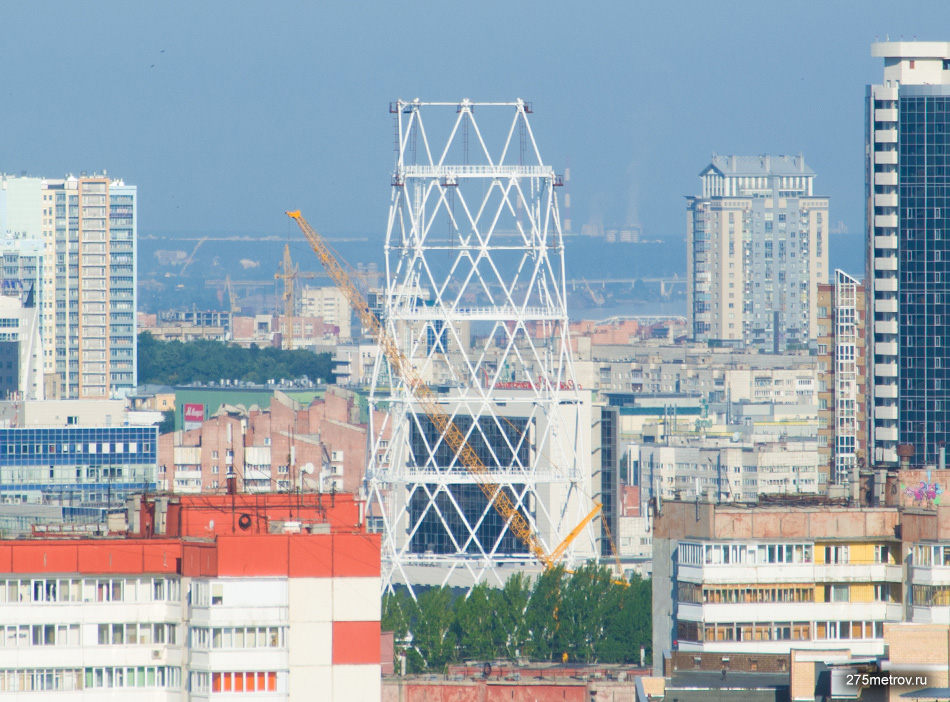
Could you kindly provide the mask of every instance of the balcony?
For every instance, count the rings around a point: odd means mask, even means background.
[[[874,141],[877,143],[897,143],[898,139],[898,132],[896,128],[892,129],[875,130]]]
[[[883,292],[897,292],[898,288],[898,281],[896,277],[891,278],[880,278],[875,280],[874,283],[875,288]],[[877,237],[881,239],[897,239],[894,237]]]
[[[895,193],[888,193],[886,194],[876,194],[874,197],[874,205],[880,207],[898,207],[898,195]]]
[[[875,215],[874,222],[875,227],[897,228],[898,224],[898,218],[897,214],[888,214],[884,215]],[[877,196],[881,198],[886,196]]]
[[[807,609],[807,618],[816,621],[846,621],[850,620],[877,621],[901,621],[902,609],[900,603],[881,602],[760,602],[758,603],[732,603],[704,604],[678,603],[677,608],[677,619],[688,621],[719,622],[754,622],[801,621],[803,610]]]
[[[898,373],[897,363],[879,363],[874,366],[875,377],[897,377]]]
[[[898,271],[898,258],[896,257],[889,257],[885,258],[881,257],[875,258],[874,263],[874,270],[893,271]]]
[[[911,613],[909,618],[913,623],[926,624],[938,624],[946,626],[950,623],[950,608],[943,606],[935,606],[931,607],[916,605],[910,607]]]
[[[896,165],[898,162],[898,152],[896,151],[885,151],[875,152],[874,157],[875,164],[890,165]]]
[[[876,439],[880,441],[898,441],[898,429],[895,425],[894,427],[876,427],[874,431]],[[895,458],[891,460],[896,460],[896,453]],[[884,460],[889,460],[885,458]]]
[[[891,185],[896,186],[898,181],[897,172],[890,172],[886,173],[875,173],[874,183],[877,185]]]
[[[875,236],[874,241],[875,248],[884,249],[897,249],[898,245],[898,240],[896,236]]]
[[[878,406],[880,407],[875,407],[874,412],[875,419],[884,420],[896,420],[898,417],[898,408],[895,406]]]
[[[761,584],[814,582],[815,565],[808,563],[798,564],[723,564],[699,566],[679,565],[678,579],[687,582],[701,582],[707,584],[724,583],[754,583]]]
[[[679,651],[689,651],[722,654],[788,654],[790,648],[803,649],[819,649],[834,648],[846,645],[853,656],[865,656],[869,657],[883,655],[884,651],[884,642],[880,639],[861,639],[859,640],[808,641],[744,641],[740,642],[728,641],[709,641],[700,643],[680,641],[678,647]]]
[[[886,342],[884,343],[879,343],[875,345],[875,353],[884,356],[898,356],[898,346],[896,342]]]
[[[914,584],[940,585],[950,585],[950,567],[937,565],[939,566],[914,566],[912,569],[912,576]],[[944,604],[943,608],[947,608]]]
[[[898,332],[898,324],[896,320],[886,320],[882,321],[875,321],[874,326],[875,333],[882,334],[896,335]]]
[[[902,565],[896,565],[873,563],[856,564],[852,563],[842,563],[838,564],[815,564],[814,569],[814,582],[825,582],[836,583],[901,582],[902,576]]]
[[[898,112],[896,108],[884,108],[882,109],[876,109],[874,113],[874,121],[879,122],[898,122]]]
[[[898,396],[898,386],[895,384],[887,384],[883,385],[876,385],[874,389],[874,396],[885,399],[896,399]]]
[[[880,300],[875,300],[874,305],[875,312],[882,313],[898,313],[898,301],[895,299],[878,299]]]

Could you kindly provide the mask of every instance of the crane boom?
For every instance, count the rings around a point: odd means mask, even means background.
[[[371,311],[367,302],[322,238],[308,223],[298,210],[285,213],[295,220],[330,277],[339,288],[387,358],[393,371],[406,383],[419,406],[440,433],[463,467],[475,478],[475,482],[512,532],[546,568],[553,568],[570,544],[601,509],[599,503],[555,550],[556,556],[549,555],[530,525],[501,486],[492,480],[489,470],[442,407],[436,402],[435,395],[407,357],[383,327],[376,315]]]

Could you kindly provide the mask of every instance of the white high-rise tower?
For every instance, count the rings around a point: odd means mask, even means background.
[[[564,280],[564,251],[556,193],[561,179],[541,160],[529,122],[530,104],[520,100],[504,103],[475,103],[465,100],[458,103],[395,102],[390,108],[396,119],[397,158],[386,243],[387,276],[382,308],[384,326],[429,385],[488,470],[492,483],[503,489],[550,553],[590,510],[590,394],[576,386],[570,349]],[[396,582],[469,585],[485,580],[500,584],[509,570],[537,566],[526,545],[515,537],[478,485],[413,398],[412,392],[383,357],[377,359],[370,400],[372,450],[367,475],[370,514],[382,519],[383,532],[383,586]],[[594,524],[570,545],[567,560],[594,556]]]

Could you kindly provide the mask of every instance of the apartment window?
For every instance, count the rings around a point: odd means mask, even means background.
[[[84,688],[88,690],[94,688],[112,688],[133,687],[137,688],[152,687],[175,689],[179,688],[181,684],[181,669],[177,667],[142,667],[127,667],[85,668],[85,675]]]
[[[276,691],[276,672],[215,672],[211,674],[211,692],[244,692],[267,691]]]
[[[824,548],[825,564],[843,564],[849,562],[849,548],[846,544],[842,546],[827,546]]]
[[[96,601],[101,602],[121,602],[123,598],[124,581],[120,580],[99,580],[96,584]]]
[[[189,627],[189,633],[190,645],[192,648],[207,649],[210,641],[210,629],[206,627]]]
[[[892,563],[890,549],[888,545],[884,544],[874,545],[874,562],[880,564],[885,564]]]
[[[845,584],[832,584],[827,587],[826,592],[826,601],[833,602],[849,602],[849,585]]]
[[[56,644],[56,625],[52,624],[44,625],[32,625],[32,637],[31,642],[33,646],[51,646]]]
[[[950,606],[950,586],[944,585],[913,585],[912,592],[912,602],[914,606],[942,606],[940,607]]]
[[[211,648],[217,649],[226,648],[268,648],[283,647],[285,638],[284,629],[280,627],[223,627],[211,629]]]

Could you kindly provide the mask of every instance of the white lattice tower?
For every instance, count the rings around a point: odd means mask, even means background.
[[[491,471],[491,479],[507,492],[550,553],[590,509],[589,394],[576,386],[569,340],[562,241],[556,193],[560,178],[541,159],[528,119],[531,109],[527,102],[475,103],[465,100],[459,103],[396,102],[390,107],[396,122],[396,161],[386,242],[387,274],[381,312],[384,326],[436,393],[439,401]],[[526,546],[515,538],[415,401],[409,389],[381,356],[376,362],[370,398],[371,460],[367,472],[368,510],[383,523],[383,585],[420,582],[417,568],[425,566],[429,582],[469,586],[486,579],[501,584],[509,567],[536,566]],[[566,561],[586,558],[594,554],[592,527],[570,547]]]

